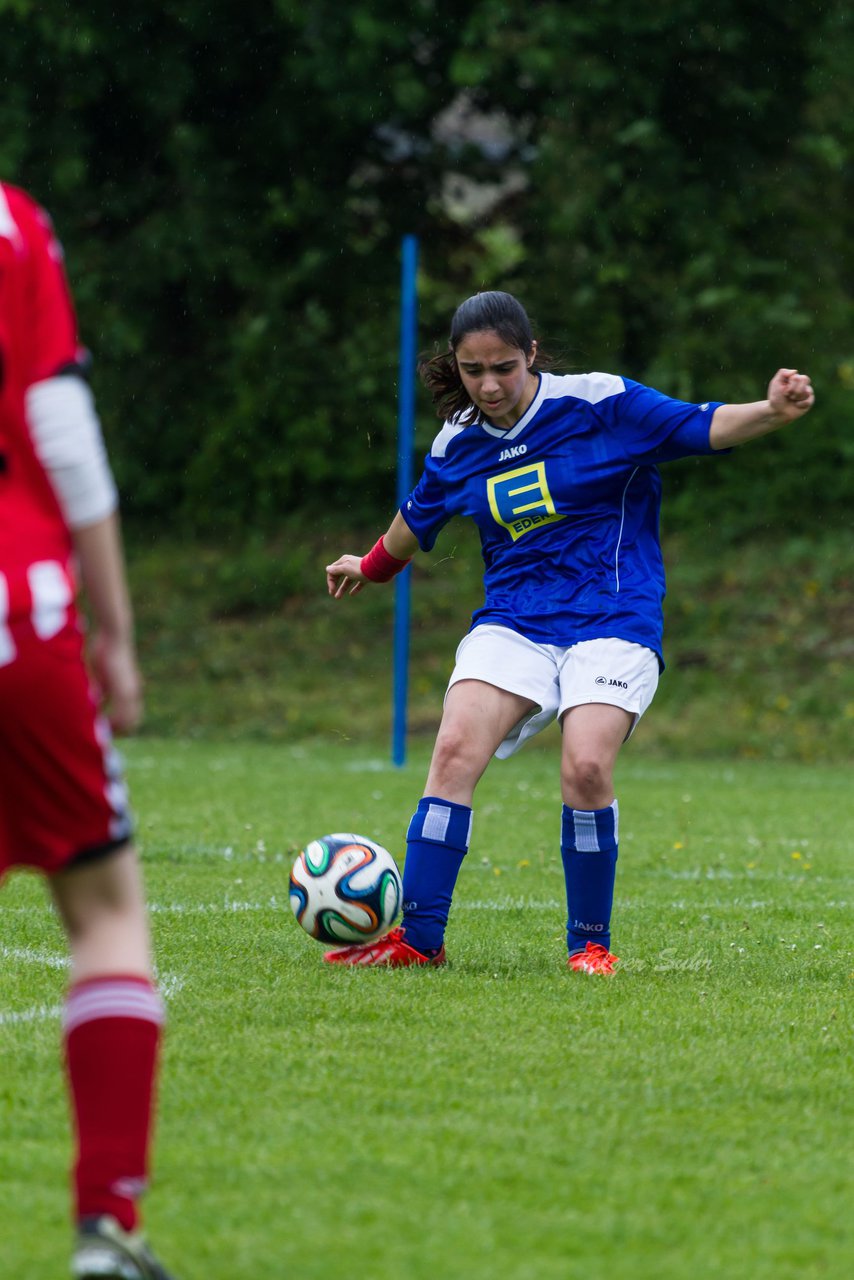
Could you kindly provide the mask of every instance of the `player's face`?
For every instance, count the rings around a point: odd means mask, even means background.
[[[534,396],[537,385],[536,377],[530,371],[536,352],[536,342],[528,356],[520,348],[507,345],[495,331],[487,330],[468,334],[458,345],[455,354],[462,382],[473,403],[494,425],[504,428],[511,428],[526,411]]]

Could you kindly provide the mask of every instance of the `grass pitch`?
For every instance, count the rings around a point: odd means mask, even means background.
[[[145,1211],[151,1239],[181,1280],[327,1280],[330,1275],[416,1280],[568,1280],[597,1274],[625,1280],[743,1277],[747,1280],[840,1280],[854,1273],[851,1014],[854,991],[854,801],[849,768],[754,762],[664,764],[630,747],[620,767],[621,845],[613,946],[624,964],[613,980],[566,972],[556,736],[492,766],[478,793],[473,846],[460,877],[448,938],[446,970],[385,972],[330,969],[290,915],[286,879],[292,855],[307,839],[334,830],[364,831],[401,855],[403,832],[422,784],[427,755],[419,750],[404,770],[349,744],[304,746],[137,741],[126,749],[169,1019],[154,1178]],[[65,980],[62,937],[37,880],[17,875],[0,894],[0,1046],[0,1274],[48,1280],[67,1268],[67,1118],[57,1065],[58,1015]]]

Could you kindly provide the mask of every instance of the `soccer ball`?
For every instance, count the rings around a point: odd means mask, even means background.
[[[340,945],[372,941],[387,931],[398,915],[402,900],[402,884],[399,870],[391,854],[375,842],[357,834],[336,833],[311,841],[295,860],[290,877],[290,903],[297,921],[310,936],[322,942]]]

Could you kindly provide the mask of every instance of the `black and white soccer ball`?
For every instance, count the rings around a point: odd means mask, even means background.
[[[401,909],[402,887],[400,872],[391,854],[376,842],[357,834],[337,833],[312,840],[300,853],[294,862],[290,877],[290,903],[297,921],[310,936],[322,942],[341,945],[374,941],[393,925]]]

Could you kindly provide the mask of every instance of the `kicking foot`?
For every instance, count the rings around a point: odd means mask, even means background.
[[[403,930],[399,927],[372,943],[355,944],[329,951],[324,954],[324,960],[329,963],[362,966],[408,967],[417,965],[440,966],[446,963],[444,945],[434,957],[418,951],[406,943]]]

